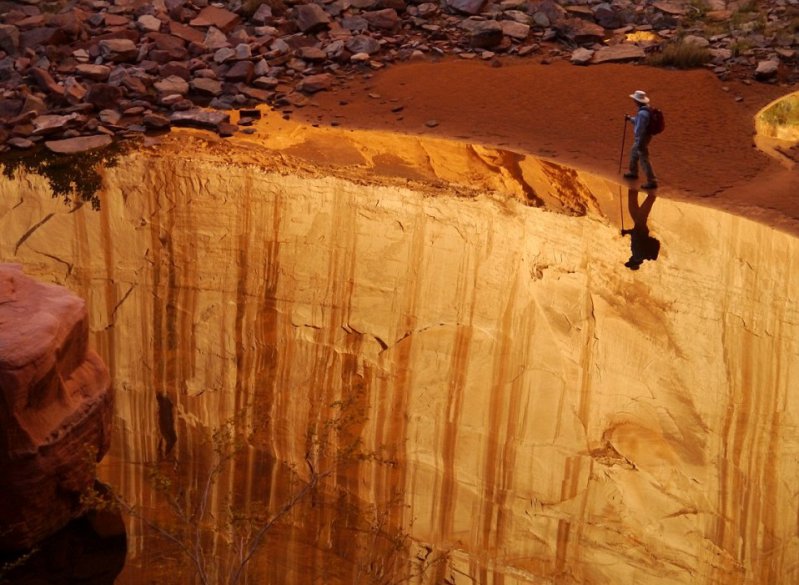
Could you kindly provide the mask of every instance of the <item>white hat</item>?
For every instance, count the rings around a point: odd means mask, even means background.
[[[629,96],[634,100],[640,103],[645,104],[649,104],[650,100],[647,96],[645,91],[640,90],[636,90],[634,93]]]

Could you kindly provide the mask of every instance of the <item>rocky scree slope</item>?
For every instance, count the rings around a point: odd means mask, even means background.
[[[629,0],[571,3],[549,0],[443,0],[436,2],[392,0],[324,0],[317,2],[286,0],[239,0],[211,3],[206,0],[22,0],[0,0],[0,152],[31,148],[42,142],[53,152],[72,153],[102,147],[119,138],[166,130],[173,125],[200,126],[228,137],[259,116],[257,111],[247,110],[235,126],[223,110],[250,108],[265,102],[287,115],[308,104],[316,92],[331,90],[356,74],[366,75],[398,61],[456,56],[466,59],[484,59],[499,67],[505,57],[522,57],[546,63],[554,59],[570,59],[574,64],[589,65],[612,61],[639,62],[675,43],[699,52],[722,79],[732,76],[763,82],[795,83],[799,77],[799,0],[742,3],[723,0],[633,2]]]

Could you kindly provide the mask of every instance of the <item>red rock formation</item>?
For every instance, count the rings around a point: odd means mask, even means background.
[[[84,301],[62,287],[39,283],[25,276],[18,265],[0,264],[0,495],[0,549],[24,549],[60,528],[81,512],[80,494],[94,482],[96,463],[108,450],[113,405],[109,374],[100,357],[88,349],[88,317]]]

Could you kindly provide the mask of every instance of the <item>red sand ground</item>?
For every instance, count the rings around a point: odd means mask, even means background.
[[[797,89],[758,83],[722,82],[706,70],[675,71],[632,65],[610,65],[579,67],[563,62],[548,65],[506,62],[499,68],[485,62],[449,60],[438,63],[415,63],[396,65],[374,74],[352,79],[347,88],[313,97],[313,104],[299,112],[305,120],[325,125],[336,119],[344,127],[387,129],[403,133],[436,135],[503,147],[548,158],[617,178],[624,114],[636,110],[629,94],[638,89],[647,90],[655,105],[665,111],[667,131],[653,140],[650,157],[661,184],[658,195],[702,202],[753,217],[799,234],[799,171],[791,172],[753,146],[754,114],[771,101]],[[628,127],[624,161],[626,167],[632,131]],[[439,124],[431,129],[425,122],[435,120]]]

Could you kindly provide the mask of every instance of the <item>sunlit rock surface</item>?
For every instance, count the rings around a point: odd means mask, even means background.
[[[113,403],[108,371],[97,354],[88,349],[89,321],[84,301],[62,287],[38,282],[25,275],[19,265],[0,264],[0,437],[0,550],[27,548],[59,529],[83,511],[80,496],[94,483],[96,463],[109,448]]]
[[[357,434],[374,457],[351,466],[334,480],[358,502],[395,502],[386,518],[445,560],[419,577],[398,577],[400,582],[536,584],[540,583],[761,584],[799,581],[799,392],[799,246],[795,238],[743,218],[658,198],[647,227],[661,242],[660,255],[634,272],[625,267],[631,246],[618,229],[632,227],[625,193],[605,180],[543,161],[477,146],[375,133],[316,130],[269,120],[252,139],[205,143],[198,133],[181,132],[160,147],[127,155],[106,171],[100,212],[51,199],[44,179],[27,174],[0,182],[0,244],[4,260],[23,263],[30,274],[65,284],[89,300],[93,342],[108,364],[118,392],[115,449],[103,477],[127,499],[157,507],[138,463],[172,456],[200,461],[208,451],[193,436],[245,412],[262,449],[302,471],[309,430],[323,428],[343,403],[357,409]],[[267,583],[381,582],[360,577],[353,536],[337,511],[310,510],[292,521],[255,559],[251,574]],[[220,518],[229,492],[276,507],[285,488],[253,456],[213,488],[214,513]],[[119,582],[131,583],[164,560],[155,550],[159,544],[133,521],[128,565]]]

